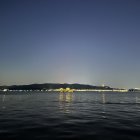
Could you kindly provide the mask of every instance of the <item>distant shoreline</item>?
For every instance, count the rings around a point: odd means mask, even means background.
[[[43,90],[0,90],[0,92],[4,93],[13,92],[19,92],[23,93],[30,92],[60,92],[59,89],[53,90],[49,89],[51,90],[45,90],[47,91]],[[129,92],[129,90],[87,90],[81,89],[83,90],[75,90],[72,92]],[[66,92],[64,93],[68,93],[70,92]]]
[[[69,88],[74,90],[75,91],[112,91],[125,90],[127,89],[113,88],[112,88],[108,86],[96,86],[84,84],[80,84],[76,83],[72,84],[63,83],[65,84],[53,83],[46,83],[42,84],[34,84],[24,85],[20,85],[4,86],[0,86],[0,90],[3,91],[58,91],[58,89],[63,88]]]
[[[5,92],[10,91],[10,92],[14,91],[23,92],[30,92],[34,91],[37,92],[35,91],[44,92],[49,92],[53,91],[55,92],[59,92],[61,88],[65,88],[64,89],[68,88],[74,90],[72,91],[80,92],[82,91],[87,92],[91,92],[89,91],[96,92],[129,92],[127,91],[134,92],[140,92],[140,89],[138,88],[126,89],[118,88],[114,88],[107,86],[97,86],[85,84],[80,84],[76,83],[72,84],[64,83],[65,84],[53,83],[45,83],[43,84],[36,84],[22,85],[18,85],[4,86],[0,86],[0,91]]]

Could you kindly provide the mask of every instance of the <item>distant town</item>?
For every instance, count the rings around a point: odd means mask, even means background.
[[[126,92],[130,91],[131,92],[135,92],[140,91],[140,89],[138,88],[128,89],[116,88],[112,88],[108,86],[103,85],[101,86],[97,86],[82,84],[71,84],[63,83],[65,84],[53,83],[47,83],[43,84],[36,84],[24,85],[20,85],[4,86],[0,86],[0,91],[6,92],[7,91],[18,91],[22,92],[23,90],[23,92],[30,91],[44,91],[42,92],[49,91],[47,92],[52,91],[60,92],[67,91],[65,92],[73,91],[71,92],[78,91],[93,91],[100,92],[107,91],[122,92]]]

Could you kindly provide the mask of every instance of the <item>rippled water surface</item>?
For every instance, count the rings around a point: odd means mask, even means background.
[[[51,92],[47,93],[39,93],[31,92],[27,93],[17,92],[1,92],[0,95],[0,140],[32,139],[37,140],[62,139],[84,139],[88,140],[92,139],[97,140],[120,140],[118,139],[136,140],[140,139],[140,93],[117,93],[105,92],[101,93],[91,92],[84,92],[66,93],[68,94]]]

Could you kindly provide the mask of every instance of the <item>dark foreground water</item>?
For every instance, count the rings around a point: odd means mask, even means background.
[[[136,140],[140,139],[140,93],[106,93],[82,92],[63,94],[51,92],[52,93],[21,93],[17,92],[13,93],[0,93],[0,140],[16,140],[27,139],[42,140],[61,139],[59,140],[68,139],[82,139],[89,140],[87,139],[100,140],[116,140],[123,139],[132,140]]]

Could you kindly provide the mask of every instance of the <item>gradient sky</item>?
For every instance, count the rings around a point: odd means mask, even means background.
[[[26,84],[37,83],[79,83],[96,85],[100,85],[104,84],[113,87],[126,87],[124,88],[140,87],[140,10],[140,0],[0,0],[0,85]]]

